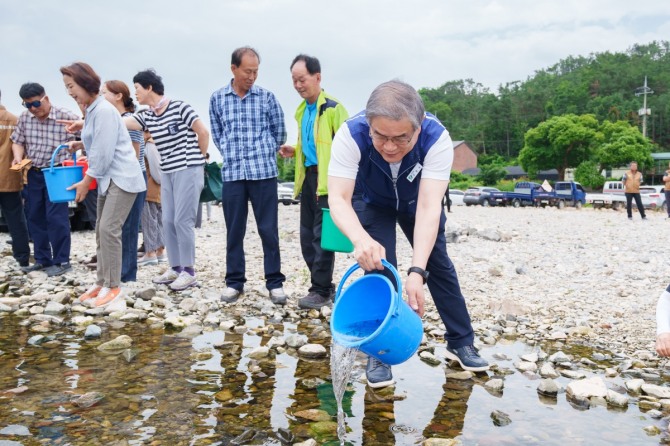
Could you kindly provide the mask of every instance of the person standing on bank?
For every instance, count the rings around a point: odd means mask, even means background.
[[[412,86],[394,79],[375,88],[367,103],[365,111],[348,120],[337,133],[333,142],[328,178],[329,204],[335,224],[354,243],[354,255],[361,268],[369,272],[378,272],[390,276],[380,261],[385,258],[396,267],[396,221],[412,246],[412,262],[405,285],[409,305],[422,317],[424,311],[424,284],[427,284],[446,329],[447,357],[458,362],[464,370],[485,371],[489,366],[474,347],[474,331],[454,266],[447,253],[444,229],[446,218],[442,205],[453,160],[453,144],[448,132],[434,116],[426,113],[422,99]],[[391,367],[370,356],[365,372],[371,388],[393,385]]]
[[[667,218],[670,219],[670,164],[669,164],[668,168],[665,172],[663,177],[664,187],[665,198],[667,214]]]
[[[624,187],[627,206],[627,211],[628,219],[632,221],[632,200],[634,199],[642,220],[646,220],[647,219],[641,199],[640,190],[640,186],[643,182],[643,175],[637,170],[638,166],[636,161],[632,161],[630,164],[630,168],[623,176],[622,180]]]
[[[29,237],[21,193],[23,186],[23,172],[10,170],[14,158],[12,150],[12,142],[10,137],[17,124],[18,118],[7,110],[4,106],[0,105],[0,210],[4,218],[11,237],[12,251],[13,256],[23,270],[29,268],[30,250]]]
[[[32,166],[28,172],[25,190],[27,225],[33,241],[35,264],[24,269],[24,272],[43,270],[50,276],[57,276],[71,271],[70,256],[71,240],[68,203],[54,203],[49,199],[46,184],[42,170],[50,166],[51,157],[56,147],[75,139],[76,135],[67,133],[65,129],[57,120],[75,120],[80,118],[71,111],[52,105],[43,87],[37,83],[26,83],[21,86],[19,93],[27,110],[20,117],[12,136],[13,164],[19,164],[25,158],[32,160]],[[63,149],[54,162],[59,165],[69,156]]]
[[[335,258],[334,252],[321,249],[321,240],[323,208],[328,208],[328,170],[332,141],[336,132],[349,116],[342,103],[321,89],[321,67],[318,58],[302,54],[295,57],[290,67],[294,88],[304,100],[298,107],[295,116],[299,127],[298,140],[295,146],[283,145],[279,151],[283,157],[296,157],[294,197],[300,194],[300,238],[302,254],[311,274],[311,285],[307,295],[298,301],[299,308],[314,309],[332,305],[335,287],[332,282]]]
[[[138,193],[132,208],[122,228],[122,261],[121,282],[136,282],[137,270],[137,253],[140,222],[146,194],[146,190]],[[128,87],[125,83],[119,80],[110,80],[103,83],[101,93],[118,111],[122,117],[131,116],[136,109]],[[146,184],[147,177],[145,163],[145,145],[143,132],[135,130],[130,130],[129,135]]]
[[[259,70],[260,58],[256,50],[250,47],[241,47],[232,52],[231,62],[232,80],[225,86],[211,94],[209,110],[213,141],[222,155],[222,204],[227,233],[226,258],[226,287],[220,299],[225,303],[235,303],[244,292],[245,274],[245,256],[243,242],[246,231],[249,200],[252,207],[263,246],[265,280],[271,301],[276,305],[285,305],[287,297],[282,286],[286,279],[281,270],[278,228],[277,163],[276,154],[287,139],[283,112],[273,93],[255,85]]]
[[[76,190],[76,201],[81,202],[89,192],[90,183],[96,178],[98,185],[98,194],[96,231],[97,281],[79,298],[82,303],[94,299],[93,303],[95,307],[113,307],[115,302],[125,306],[125,299],[120,287],[122,263],[122,227],[135,201],[137,194],[146,190],[146,185],[128,132],[117,109],[100,94],[101,79],[87,63],[77,62],[60,69],[67,92],[77,103],[86,108],[86,117],[82,131],[82,141],[68,143],[70,152],[85,149],[88,161],[88,169],[82,180],[68,188]]]

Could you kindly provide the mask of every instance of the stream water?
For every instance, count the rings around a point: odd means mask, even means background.
[[[305,360],[290,350],[259,359],[250,359],[248,353],[269,341],[272,331],[307,334],[312,342],[322,342],[330,351],[330,338],[315,335],[328,329],[326,321],[302,319],[299,323],[270,324],[260,318],[240,321],[247,329],[234,332],[208,331],[193,338],[150,328],[140,323],[110,323],[104,326],[101,340],[84,340],[83,331],[69,326],[45,334],[46,342],[30,346],[27,341],[34,335],[20,318],[0,315],[0,445],[287,445],[313,438],[320,444],[340,444],[337,433],[337,406],[330,375],[329,360]],[[499,365],[501,372],[480,373],[468,380],[445,379],[445,365],[430,366],[416,356],[394,368],[395,388],[373,391],[364,384],[365,356],[356,355],[349,383],[341,389],[347,445],[415,445],[427,438],[457,439],[464,445],[654,445],[667,442],[663,433],[668,421],[653,419],[635,397],[625,410],[600,406],[589,409],[573,406],[561,392],[557,398],[540,397],[536,391],[538,381],[511,370],[519,355],[539,350],[552,354],[558,347],[553,345],[531,346],[514,340],[481,350],[483,357]],[[96,346],[125,333],[134,340],[132,349],[123,355],[104,355]],[[490,394],[483,385],[496,375],[504,378],[505,387],[501,393]],[[560,349],[579,358],[592,357],[594,350],[567,344]],[[599,366],[583,370],[587,375],[602,374],[605,366],[617,367],[617,361],[597,361]],[[490,415],[495,410],[507,413],[512,423],[497,427]],[[607,378],[611,386],[622,386],[623,378]],[[560,377],[556,381],[564,387],[570,380]],[[437,345],[434,353],[439,357],[444,345]],[[93,397],[90,407],[81,401]]]

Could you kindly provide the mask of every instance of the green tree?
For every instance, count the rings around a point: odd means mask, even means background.
[[[641,170],[649,168],[653,165],[653,161],[651,157],[651,144],[643,137],[638,128],[624,121],[610,122],[605,120],[600,128],[603,135],[603,143],[599,145],[595,153],[595,158],[599,164],[600,170],[615,168],[627,165],[631,161],[636,160]]]
[[[576,181],[588,188],[595,189],[600,189],[604,185],[605,179],[601,174],[601,170],[597,162],[592,160],[582,162],[576,169],[574,175]]]
[[[559,174],[559,178],[564,178],[565,170],[571,167],[575,167],[591,158],[596,147],[602,139],[602,134],[598,131],[599,123],[593,115],[568,115],[553,117],[526,132],[525,139],[525,144],[519,155],[519,163],[530,176],[536,176],[539,171],[556,168]]]
[[[280,181],[294,181],[295,177],[295,158],[284,158],[277,154],[278,177]]]
[[[480,173],[476,179],[486,186],[495,186],[498,182],[504,178],[507,172],[503,167],[492,164],[489,165],[485,165],[480,168]]]

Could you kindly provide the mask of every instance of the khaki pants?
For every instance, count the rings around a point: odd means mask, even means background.
[[[135,201],[136,193],[130,193],[120,189],[112,180],[105,195],[99,195],[97,202],[96,239],[97,267],[97,284],[104,287],[113,288],[120,286],[122,258],[122,227]]]

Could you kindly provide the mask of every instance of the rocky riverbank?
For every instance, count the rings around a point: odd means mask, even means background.
[[[502,391],[506,374],[520,373],[539,378],[537,392],[550,397],[564,391],[573,403],[624,407],[635,402],[659,413],[670,408],[670,393],[661,385],[665,376],[664,364],[654,353],[656,299],[667,285],[669,264],[662,236],[670,225],[661,213],[650,212],[649,221],[628,221],[624,212],[589,210],[461,207],[454,207],[447,226],[448,252],[455,263],[477,335],[477,344],[483,348],[513,339],[538,346],[537,352],[517,358],[499,357],[485,388],[491,392]],[[220,208],[214,210],[213,220],[197,230],[197,271],[200,287],[177,293],[151,283],[151,278],[161,273],[165,265],[141,267],[136,283],[127,284],[126,310],[109,314],[80,305],[76,299],[96,277],[81,263],[92,255],[95,245],[93,232],[74,232],[72,254],[73,272],[52,279],[40,272],[21,274],[6,247],[0,260],[0,312],[20,315],[34,336],[27,342],[37,344],[47,340],[50,332],[65,325],[94,337],[109,323],[118,321],[181,330],[185,336],[194,336],[205,330],[244,331],[243,317],[255,316],[276,323],[306,319],[322,319],[325,328],[331,309],[305,311],[297,309],[297,299],[306,294],[310,279],[300,253],[298,227],[299,206],[280,206],[280,233],[283,272],[288,277],[284,288],[291,297],[285,308],[271,304],[264,285],[262,267],[262,248],[251,216],[245,243],[248,280],[244,297],[234,304],[222,304],[217,297],[225,285],[225,230]],[[284,337],[280,332],[270,333],[270,342],[251,353],[259,361],[272,349],[281,352],[292,348],[305,357],[324,357],[327,353],[317,342],[330,337],[326,329]],[[431,301],[424,322],[425,341],[420,354],[425,362],[445,362],[436,346],[445,330]],[[405,271],[411,263],[411,249],[400,234],[398,254],[400,271]],[[561,345],[582,344],[593,353],[586,358],[562,353]],[[338,254],[335,278],[339,279],[353,262],[352,256]],[[447,369],[447,379],[473,379],[472,374]],[[626,384],[618,388],[607,384],[606,378],[620,376]],[[505,425],[507,413],[491,413],[495,425]],[[552,380],[561,375],[572,380],[565,389]],[[539,347],[549,341],[558,351],[549,354]]]

